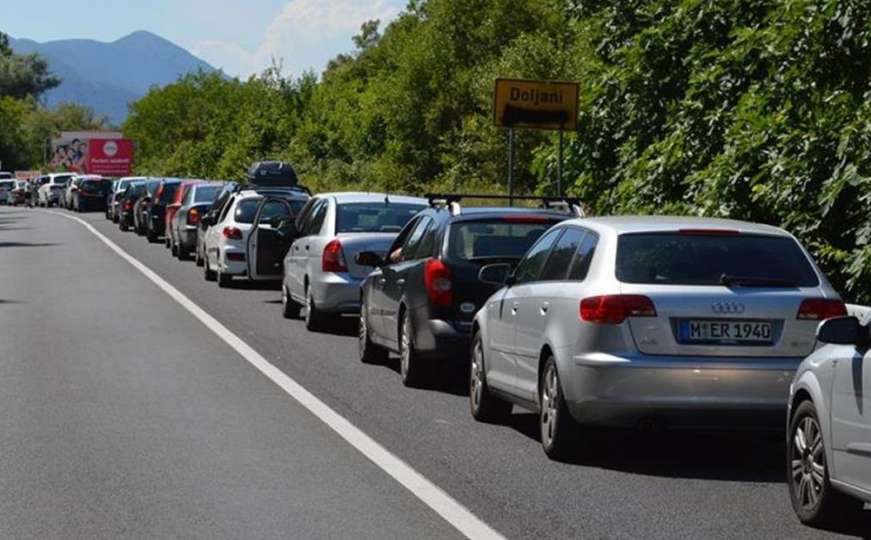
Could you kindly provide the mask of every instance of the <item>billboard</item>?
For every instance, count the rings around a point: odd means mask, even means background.
[[[55,170],[64,170],[90,174],[99,174],[107,176],[126,176],[131,175],[134,161],[134,146],[132,140],[124,139],[121,132],[87,131],[81,132],[62,132],[61,136],[52,140],[52,155],[48,166]]]

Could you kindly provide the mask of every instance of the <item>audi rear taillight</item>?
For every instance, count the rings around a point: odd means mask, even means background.
[[[582,321],[598,324],[619,324],[629,317],[656,317],[657,315],[655,307],[651,299],[642,295],[602,295],[583,299],[580,303],[580,317]]]
[[[197,225],[200,221],[200,217],[199,211],[195,208],[191,208],[188,212],[186,221],[188,225]]]
[[[235,240],[241,240],[243,236],[241,230],[235,227],[225,227],[222,231],[223,236],[228,239]]]
[[[452,273],[450,269],[442,260],[431,258],[425,262],[424,271],[424,278],[426,291],[431,304],[440,307],[448,307],[453,304],[452,283]]]
[[[346,272],[348,271],[344,254],[343,247],[339,239],[334,239],[325,246],[322,257],[322,271],[327,272]]]
[[[845,316],[847,315],[846,304],[842,301],[833,299],[815,298],[809,298],[802,301],[797,314],[797,320],[807,320],[820,321],[831,318]]]

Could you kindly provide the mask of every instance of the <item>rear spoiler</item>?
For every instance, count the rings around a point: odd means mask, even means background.
[[[586,217],[579,198],[571,197],[549,197],[525,195],[521,196],[513,196],[478,194],[442,194],[430,193],[425,195],[431,207],[436,208],[448,208],[454,216],[462,213],[461,201],[465,199],[492,200],[503,200],[508,201],[508,206],[513,206],[514,201],[539,201],[539,208],[563,212],[578,217]]]

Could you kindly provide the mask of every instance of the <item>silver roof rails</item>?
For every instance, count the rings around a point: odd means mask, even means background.
[[[452,215],[461,215],[462,207],[460,203],[463,199],[476,199],[505,200],[509,202],[509,206],[513,205],[514,201],[538,201],[540,204],[539,208],[563,212],[578,217],[586,217],[579,198],[569,197],[517,196],[494,195],[482,194],[440,194],[430,193],[425,195],[431,207],[449,209]]]

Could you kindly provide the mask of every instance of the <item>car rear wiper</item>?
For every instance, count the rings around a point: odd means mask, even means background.
[[[797,287],[798,285],[794,282],[776,278],[745,276],[738,276],[726,274],[722,274],[720,278],[720,284],[727,286],[764,287]]]

